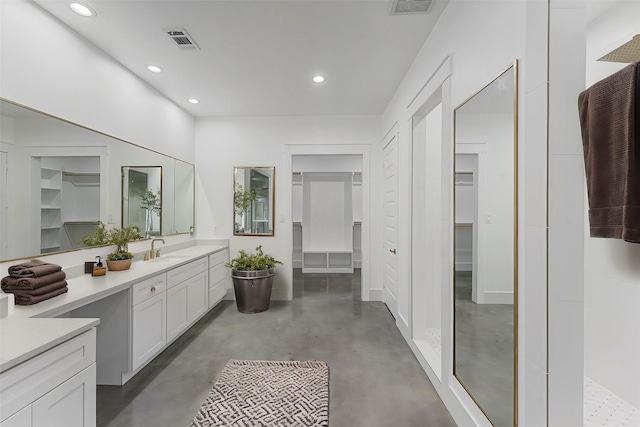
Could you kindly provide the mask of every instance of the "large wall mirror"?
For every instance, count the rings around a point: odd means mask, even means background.
[[[454,261],[454,375],[495,427],[514,426],[517,418],[517,161],[517,61],[478,92],[454,110],[455,158]]]
[[[274,207],[275,203],[274,192],[275,167],[234,167],[234,235],[274,236]]]
[[[193,231],[194,217],[194,165],[141,147],[17,104],[0,98],[0,261],[30,257],[80,248],[79,239],[93,233],[99,221],[118,226],[127,224],[131,215],[145,216],[145,209],[127,206],[128,194],[123,199],[121,175],[125,166],[134,165],[148,175],[148,189],[157,194],[160,190],[161,212],[156,209],[150,220],[153,228],[140,228],[149,231],[147,235],[187,233]]]

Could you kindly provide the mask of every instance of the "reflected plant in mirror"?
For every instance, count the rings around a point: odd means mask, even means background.
[[[273,236],[274,218],[274,187],[275,167],[234,167],[234,235]]]
[[[495,427],[515,426],[517,417],[517,157],[517,61],[506,70],[458,107],[454,111],[454,292],[454,375]]]
[[[135,226],[142,230],[145,237],[157,236],[162,234],[162,166],[122,166],[122,227]],[[151,189],[157,187],[157,192]]]

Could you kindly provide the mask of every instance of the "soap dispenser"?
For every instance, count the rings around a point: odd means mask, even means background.
[[[101,276],[106,275],[106,267],[102,264],[100,255],[95,257],[98,261],[94,264],[92,272],[92,276]]]

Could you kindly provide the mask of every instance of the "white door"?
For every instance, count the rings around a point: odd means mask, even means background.
[[[383,250],[384,267],[383,278],[383,300],[388,307],[393,316],[397,318],[397,268],[398,264],[397,255],[398,229],[398,203],[397,199],[398,187],[398,147],[397,137],[395,133],[387,143],[383,150],[384,183],[383,187],[384,191],[383,200],[384,227],[383,234],[384,243]]]

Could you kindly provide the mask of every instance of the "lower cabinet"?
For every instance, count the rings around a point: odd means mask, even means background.
[[[166,345],[166,329],[165,325],[166,313],[166,294],[163,290],[163,292],[133,307],[132,326],[133,330],[132,335],[132,369],[136,370],[154,357]]]
[[[166,329],[166,274],[161,274],[137,283],[131,288],[132,300],[132,329],[131,370],[134,371],[143,366],[165,347],[167,342]]]
[[[15,414],[0,423],[0,427],[27,427],[32,426],[32,405],[27,406]]]
[[[213,308],[217,304],[226,296],[227,292],[228,283],[230,275],[230,270],[224,264],[229,261],[229,252],[226,248],[225,250],[209,255],[209,308]]]
[[[61,344],[5,372],[0,375],[0,398],[0,420],[8,414],[13,414],[0,422],[0,427],[96,427],[96,395],[95,330],[92,330]]]
[[[96,425],[96,388],[95,384],[96,372],[96,367],[95,363],[43,396],[32,404],[32,427],[87,427]]]
[[[96,367],[95,363],[92,365],[41,397],[1,423],[0,427],[94,427],[96,423],[96,387],[95,383]]]
[[[175,285],[167,290],[167,341],[169,342],[180,335],[185,330],[196,320],[208,310],[208,297],[207,272],[203,271],[195,276]]]

